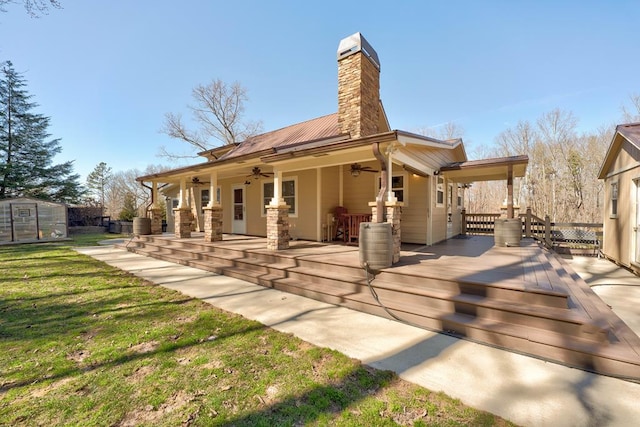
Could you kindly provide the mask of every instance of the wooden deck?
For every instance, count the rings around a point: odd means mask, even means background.
[[[290,249],[276,252],[266,250],[266,238],[225,235],[222,242],[206,243],[198,233],[189,239],[175,239],[173,235],[135,237],[127,246],[130,251],[227,275],[270,287],[381,316],[394,318],[422,327],[595,372],[640,381],[640,340],[563,260],[531,240],[524,239],[520,247],[495,247],[492,236],[470,236],[452,239],[430,247],[411,245],[403,246],[401,261],[390,268],[382,270],[371,283],[375,292],[371,292],[365,271],[359,266],[359,247],[304,241],[292,241]]]

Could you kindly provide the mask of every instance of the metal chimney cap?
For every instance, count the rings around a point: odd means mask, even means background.
[[[344,58],[359,52],[363,52],[371,61],[378,70],[380,70],[380,62],[377,53],[360,32],[358,32],[345,38],[340,41],[337,53],[337,57],[338,61]]]

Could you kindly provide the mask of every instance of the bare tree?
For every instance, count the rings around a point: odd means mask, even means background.
[[[24,6],[28,14],[32,17],[36,18],[42,15],[48,14],[49,8],[52,7],[58,9],[63,8],[58,0],[23,0]],[[17,0],[0,0],[0,11],[5,12],[5,5],[12,3],[17,3]]]
[[[629,123],[640,122],[640,94],[633,94],[629,96],[631,103],[632,104],[628,107],[624,105],[621,107],[622,113],[623,123]]]
[[[216,146],[210,142],[212,138],[223,144],[234,144],[246,139],[260,132],[262,128],[262,122],[243,121],[244,104],[248,99],[245,88],[237,82],[229,85],[217,78],[206,85],[197,85],[191,93],[195,104],[189,106],[195,120],[201,127],[195,131],[187,129],[180,114],[167,113],[161,132],[171,137],[185,142],[198,152],[207,150]],[[162,146],[161,151],[162,156],[174,158],[179,157],[194,157],[191,155],[178,155],[169,153],[166,148]]]
[[[450,121],[440,126],[432,127],[422,127],[417,129],[416,133],[438,139],[443,140],[448,140],[458,138],[462,138],[464,134],[464,128],[460,125],[452,121]]]
[[[142,175],[146,175],[161,172],[170,168],[159,165],[150,165],[143,171],[136,169],[114,172],[105,190],[105,203],[107,214],[113,217],[117,217],[124,207],[127,198],[137,207],[139,216],[144,216],[147,207],[151,202],[149,189],[143,187],[134,179]]]

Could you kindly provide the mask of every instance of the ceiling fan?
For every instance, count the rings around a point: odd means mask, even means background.
[[[371,172],[375,173],[379,171],[375,170],[368,166],[362,166],[358,163],[351,164],[350,171],[350,172],[353,177],[355,177],[359,176],[361,172]]]
[[[193,185],[200,185],[209,184],[209,182],[199,181],[201,180],[197,177],[193,177],[191,181]]]
[[[254,179],[258,179],[261,177],[269,177],[274,174],[272,173],[263,173],[259,167],[254,167],[251,172],[252,173],[246,176],[249,177],[253,177]]]

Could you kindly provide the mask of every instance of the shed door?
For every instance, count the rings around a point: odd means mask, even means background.
[[[37,205],[34,203],[21,203],[17,204],[11,204],[12,223],[13,233],[13,241],[19,241],[39,239],[38,238]]]

